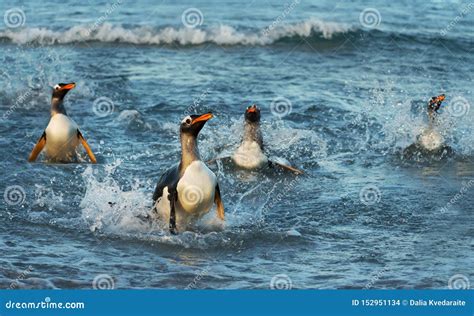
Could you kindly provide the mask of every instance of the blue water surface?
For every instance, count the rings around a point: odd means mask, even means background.
[[[230,1],[98,1],[22,1],[4,0],[0,2],[0,63],[0,140],[1,192],[5,193],[0,214],[0,287],[5,288],[91,288],[99,285],[116,288],[211,288],[220,289],[317,288],[385,288],[424,289],[465,288],[474,281],[473,204],[474,173],[473,84],[474,62],[474,8],[469,1]],[[231,154],[241,140],[244,108],[253,103],[261,106],[265,147],[270,156],[283,157],[306,172],[301,176],[279,171],[243,171],[221,163],[211,166],[218,176],[226,209],[225,229],[216,222],[214,210],[201,223],[207,229],[174,235],[140,218],[151,208],[153,189],[160,174],[179,160],[178,124],[189,113],[213,112],[215,116],[201,131],[199,146],[203,160]],[[68,114],[77,122],[98,158],[98,164],[48,164],[41,156],[34,165],[27,162],[28,155],[49,121],[51,89],[57,82],[76,82],[78,86],[65,97]],[[404,158],[402,152],[428,124],[424,112],[428,98],[445,92],[447,97],[439,117],[438,129],[455,154],[449,157]]]

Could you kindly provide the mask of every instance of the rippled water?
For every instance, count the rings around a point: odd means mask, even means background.
[[[459,274],[473,280],[473,215],[474,191],[472,81],[473,66],[472,7],[466,2],[403,1],[390,4],[374,0],[366,4],[298,1],[273,4],[264,2],[202,1],[178,5],[148,1],[89,1],[82,5],[64,0],[61,5],[48,1],[1,1],[0,10],[6,16],[0,28],[0,104],[1,192],[5,192],[0,219],[0,284],[2,288],[90,288],[98,278],[117,288],[269,288],[273,279],[296,288],[447,288],[450,277]],[[212,212],[203,221],[204,231],[173,235],[140,218],[151,206],[153,189],[161,173],[179,158],[178,124],[184,115],[212,110],[216,117],[207,124],[200,135],[200,152],[207,159],[230,153],[240,142],[244,108],[254,102],[262,108],[264,142],[270,155],[286,158],[306,173],[300,177],[278,171],[246,172],[221,163],[212,167],[218,176],[226,209],[226,228],[221,232]],[[99,164],[48,164],[42,159],[31,165],[26,158],[49,121],[50,87],[59,82],[76,81],[77,87],[65,97],[68,113],[78,123],[97,157]],[[450,157],[420,157],[404,160],[402,152],[427,125],[424,110],[427,99],[443,92],[447,97],[438,128],[455,154]],[[197,21],[182,19],[185,9],[198,8]],[[360,16],[367,7],[375,9],[375,16]],[[7,12],[19,13],[16,20],[7,20]],[[284,101],[271,112],[275,100]]]

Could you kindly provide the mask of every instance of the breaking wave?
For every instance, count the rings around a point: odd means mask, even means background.
[[[300,37],[315,37],[325,40],[330,40],[336,36],[356,30],[347,24],[332,22],[327,22],[316,19],[310,19],[297,23],[281,25],[271,29],[251,30],[241,30],[228,25],[219,25],[207,29],[165,27],[156,29],[148,26],[129,28],[108,23],[101,24],[97,27],[88,25],[77,25],[65,30],[57,31],[46,28],[25,28],[18,30],[0,30],[0,39],[18,44],[33,44],[48,45],[87,42],[121,43],[141,45],[165,45],[176,44],[185,46],[198,45],[209,43],[220,45],[240,45],[257,46],[270,45],[274,43]]]

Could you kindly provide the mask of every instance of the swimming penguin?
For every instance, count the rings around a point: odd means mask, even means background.
[[[70,162],[76,160],[76,147],[81,143],[85,149],[92,163],[96,163],[96,159],[87,142],[80,131],[77,125],[67,114],[63,102],[64,97],[71,89],[75,88],[75,83],[59,83],[54,86],[52,95],[51,106],[51,118],[49,123],[42,135],[33,149],[28,160],[31,162],[35,161],[37,157],[44,148],[48,160],[52,162]]]
[[[436,97],[432,97],[428,102],[427,109],[427,114],[429,122],[427,128],[425,128],[417,138],[416,142],[405,149],[403,153],[405,158],[410,158],[424,156],[432,156],[441,157],[446,155],[450,155],[454,152],[450,146],[445,145],[443,137],[437,129],[437,117],[439,114],[438,110],[441,108],[442,103],[445,99],[445,94],[442,94]]]
[[[440,113],[438,111],[441,107],[442,103],[445,99],[445,94],[442,94],[436,97],[433,97],[428,101],[427,112],[430,122],[432,125],[435,121],[436,116]]]
[[[206,165],[201,159],[198,150],[197,138],[199,133],[207,121],[213,117],[212,113],[207,113],[202,115],[194,115],[186,116],[182,121],[180,125],[181,158],[179,163],[165,172],[158,181],[153,197],[154,205],[153,211],[163,220],[169,223],[170,233],[175,234],[179,231],[185,230],[192,221],[198,219],[209,212],[214,203],[216,204],[217,216],[224,221],[224,206],[222,201],[219,187],[216,176]]]
[[[255,105],[247,107],[244,116],[244,132],[242,142],[232,156],[234,163],[243,168],[250,169],[256,169],[268,164],[268,159],[264,153],[263,139],[260,127],[260,109]]]
[[[303,172],[289,165],[288,162],[281,158],[274,158],[270,160],[265,153],[264,149],[263,138],[260,126],[260,109],[254,104],[247,107],[244,116],[244,132],[242,142],[231,157],[232,161],[238,166],[245,169],[257,169],[265,166],[269,166],[271,167],[275,165],[293,172],[297,174],[303,174]],[[220,157],[219,159],[223,159],[228,157]]]
[[[427,109],[427,113],[429,121],[429,125],[427,129],[423,130],[423,132],[419,135],[417,140],[420,145],[426,150],[433,151],[439,149],[444,144],[444,139],[437,129],[436,127],[437,123],[436,120],[439,113],[438,111],[441,107],[442,102],[445,100],[445,94],[442,94],[436,97],[432,97],[428,102]]]

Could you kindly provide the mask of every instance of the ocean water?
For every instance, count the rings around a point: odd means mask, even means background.
[[[474,68],[474,6],[469,1],[350,1],[192,1],[176,4],[172,1],[27,1],[0,1],[0,63],[0,150],[2,207],[0,215],[0,288],[211,288],[215,289],[316,288],[429,288],[468,287],[474,280],[473,226],[474,180],[473,78]],[[203,229],[174,236],[141,218],[151,207],[154,187],[160,175],[179,158],[178,125],[184,115],[212,110],[216,117],[201,130],[200,153],[206,159],[231,153],[241,140],[244,109],[253,102],[261,107],[264,140],[268,154],[284,158],[306,172],[302,177],[279,171],[249,172],[221,163],[211,166],[218,176],[226,212],[225,229],[216,222],[214,210],[201,222]],[[99,160],[97,164],[49,164],[42,157],[32,164],[27,162],[28,155],[48,123],[51,89],[55,83],[75,81],[78,86],[65,97],[68,114],[77,122]],[[424,112],[427,99],[442,92],[447,95],[437,128],[455,154],[449,157],[424,156],[407,159],[402,152],[428,124]]]

